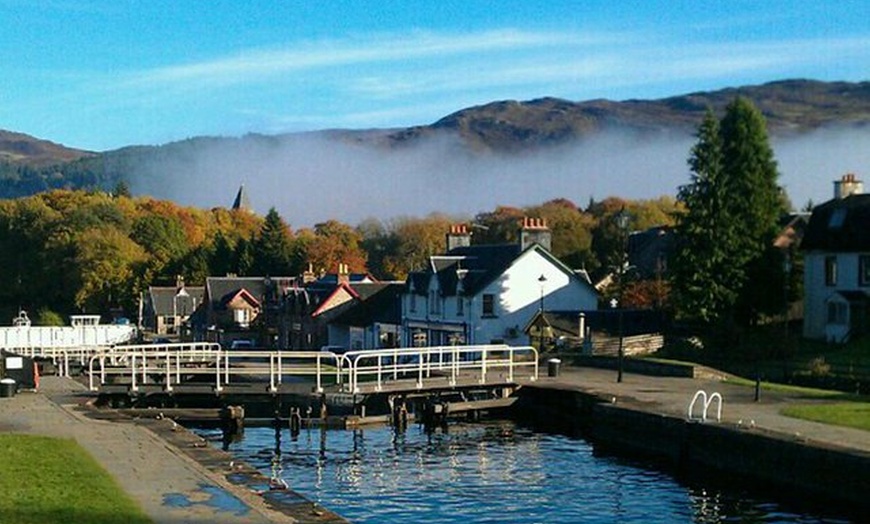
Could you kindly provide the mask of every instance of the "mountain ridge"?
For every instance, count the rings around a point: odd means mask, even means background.
[[[826,128],[870,128],[870,82],[827,82],[792,78],[756,85],[695,92],[655,100],[633,99],[621,101],[598,99],[576,102],[548,96],[527,101],[503,100],[461,109],[426,125],[395,129],[335,129],[271,135],[253,133],[239,137],[200,136],[161,145],[132,145],[99,153],[72,148],[16,132],[0,130],[0,198],[12,198],[54,188],[112,190],[122,179],[135,189],[154,190],[149,179],[160,179],[156,192],[163,193],[176,184],[172,177],[196,169],[207,155],[232,156],[233,152],[257,151],[263,158],[290,145],[306,152],[306,143],[352,145],[353,149],[377,155],[381,163],[434,138],[446,138],[447,147],[436,154],[454,156],[459,152],[482,158],[492,155],[508,158],[514,154],[542,151],[616,132],[639,139],[673,136],[688,142],[708,109],[720,114],[737,95],[750,99],[764,114],[772,137],[799,135]],[[249,159],[236,166],[240,176],[272,176]],[[426,162],[442,163],[438,159],[426,158]]]

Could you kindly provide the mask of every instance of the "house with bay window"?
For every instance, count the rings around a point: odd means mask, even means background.
[[[803,333],[804,337],[841,343],[856,335],[867,333],[870,328],[870,249],[870,195],[863,193],[863,183],[850,173],[835,182],[835,198],[814,208],[801,243],[804,254],[804,324]]]
[[[453,225],[446,238],[446,249],[443,254],[430,257],[427,266],[409,275],[402,296],[402,336],[404,346],[425,346],[503,343],[518,345],[530,343],[522,328],[540,309],[596,309],[598,294],[582,272],[576,272],[551,255],[551,233],[543,219],[526,218],[522,220],[517,243],[494,245],[471,245],[471,232],[466,225]]]

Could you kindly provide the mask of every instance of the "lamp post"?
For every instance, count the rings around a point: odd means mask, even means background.
[[[628,237],[627,232],[629,221],[629,215],[623,206],[621,210],[615,216],[616,221],[620,234],[620,251],[617,271],[618,275],[618,300],[614,299],[611,303],[614,307],[619,307],[618,312],[618,332],[619,338],[617,360],[617,383],[623,382],[624,358],[624,333],[623,318],[624,306],[623,302],[624,296],[624,278],[627,267],[627,241]]]
[[[544,288],[547,278],[542,273],[538,279],[540,287],[540,293],[539,316],[538,324],[539,332],[539,351],[543,351],[544,341]]]

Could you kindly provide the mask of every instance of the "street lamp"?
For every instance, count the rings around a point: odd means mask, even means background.
[[[616,224],[619,228],[621,241],[618,268],[618,300],[614,299],[610,304],[614,307],[619,306],[618,315],[618,329],[619,339],[617,361],[617,383],[623,382],[624,356],[624,327],[623,322],[624,302],[624,280],[628,262],[627,257],[627,245],[628,237],[627,233],[630,217],[624,206],[615,216]]]
[[[616,309],[618,308],[617,312],[618,316],[618,342],[617,365],[617,382],[620,383],[623,381],[624,346],[623,325],[623,309],[617,299],[613,298],[610,302],[611,308]]]
[[[540,294],[539,317],[538,323],[539,331],[539,351],[543,351],[544,341],[544,288],[547,281],[545,275],[541,274],[538,280],[540,287]]]

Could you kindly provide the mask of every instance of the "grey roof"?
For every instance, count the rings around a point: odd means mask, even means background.
[[[404,288],[404,283],[394,282],[390,283],[381,283],[368,289],[366,295],[360,294],[360,300],[333,321],[338,324],[365,327],[377,322],[397,325],[401,323],[401,303],[400,298]]]
[[[835,252],[853,252],[870,251],[870,194],[855,194],[844,198],[831,200],[814,208],[801,243],[801,249]]]
[[[204,287],[185,287],[181,288],[171,287],[149,287],[149,294],[151,307],[155,315],[162,316],[189,316],[201,305],[204,299]]]
[[[673,248],[675,239],[673,229],[667,226],[660,226],[633,233],[628,237],[627,253],[629,262],[640,279],[651,279],[662,274],[666,269],[666,262]]]
[[[206,289],[208,298],[211,302],[213,308],[219,308],[223,306],[225,301],[231,298],[241,290],[245,290],[262,304],[266,301],[270,286],[275,291],[282,290],[279,288],[289,288],[295,282],[295,277],[230,277],[208,277],[206,281]]]
[[[408,277],[408,286],[413,285],[414,292],[419,295],[426,295],[431,278],[438,278],[442,296],[455,296],[458,292],[460,280],[464,296],[474,295],[501,276],[525,251],[535,250],[552,263],[562,269],[566,274],[588,286],[595,292],[589,283],[564,264],[543,247],[536,243],[523,251],[518,244],[476,245],[455,248],[443,255],[431,257],[430,266],[424,270],[412,273]]]
[[[431,278],[438,278],[442,292],[445,296],[456,295],[460,279],[465,295],[473,295],[504,273],[522,252],[517,244],[504,244],[502,245],[478,245],[457,247],[443,255],[431,257],[430,266],[424,270],[411,273],[408,277],[408,282],[412,282],[416,294],[425,294]],[[528,249],[536,249],[536,245]]]

